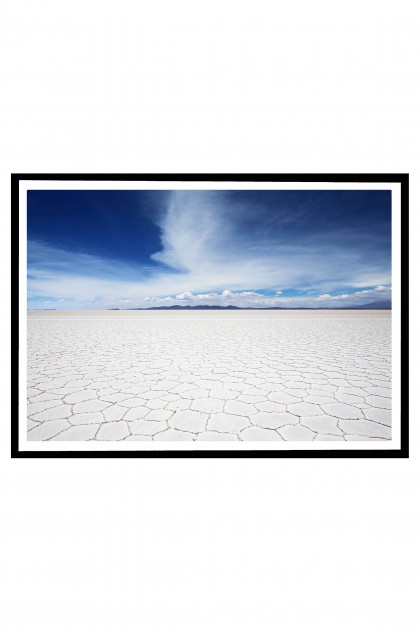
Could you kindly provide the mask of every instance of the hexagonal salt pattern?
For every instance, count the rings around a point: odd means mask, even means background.
[[[389,440],[391,435],[391,313],[377,312],[348,312],[344,313],[252,311],[230,312],[101,312],[90,313],[30,313],[28,319],[28,440],[169,441],[216,441]]]

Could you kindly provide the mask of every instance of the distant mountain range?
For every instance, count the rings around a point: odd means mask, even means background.
[[[165,306],[161,306],[145,308],[121,309],[117,308],[109,309],[107,310],[391,310],[391,301],[376,301],[367,304],[354,306],[330,307],[325,306],[319,307],[299,307],[295,308],[275,307],[263,307],[259,308],[249,307],[247,308],[234,306],[206,305],[194,306],[188,305],[184,306],[180,305]]]
[[[391,310],[392,306],[391,301],[376,301],[368,304],[356,306],[352,306],[344,307],[347,309],[359,309],[382,310]]]
[[[250,310],[234,306],[229,305],[229,306],[208,305],[192,306],[188,305],[184,306],[180,305],[174,305],[170,306],[163,306],[144,308],[121,309],[117,308],[109,309],[107,310]]]

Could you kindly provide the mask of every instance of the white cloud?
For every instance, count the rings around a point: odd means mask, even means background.
[[[187,300],[193,297],[192,293],[190,292],[185,292],[178,295],[176,295],[176,299],[181,300]]]
[[[249,214],[249,209],[236,205],[233,213],[223,194],[206,191],[195,191],[193,196],[187,191],[173,191],[166,211],[160,219],[162,249],[153,255],[153,259],[181,272],[178,276],[184,287],[188,285],[191,292],[220,290],[220,278],[234,290],[238,291],[253,288],[286,286],[299,287],[303,285],[322,291],[333,284],[355,286],[385,285],[390,279],[389,272],[383,272],[379,266],[370,266],[368,270],[360,252],[336,242],[332,235],[327,243],[323,243],[321,238],[310,242],[292,242],[269,238],[258,239],[254,235],[240,229],[242,218]]]
[[[323,294],[317,297],[302,296],[296,297],[281,297],[276,295],[268,296],[262,293],[249,291],[237,292],[225,290],[219,293],[215,292],[204,294],[192,294],[188,301],[188,305],[195,306],[206,304],[212,306],[216,305],[223,306],[231,305],[243,308],[265,308],[272,307],[295,308],[305,307],[310,308],[320,308],[320,304],[328,302],[328,308],[339,307],[343,307],[343,300],[345,300],[347,306],[352,306],[369,303],[378,300],[376,288],[368,290],[360,291],[351,294],[343,294],[337,295]],[[177,296],[173,298],[168,297],[162,298],[156,296],[151,298],[155,306],[162,306],[170,304],[178,304],[182,305],[186,303]],[[387,299],[391,299],[389,289],[387,289],[388,293],[385,295],[381,295],[381,300]]]
[[[225,246],[229,241],[231,227],[225,215],[220,212],[219,199],[218,194],[207,191],[196,191],[193,196],[187,191],[173,191],[167,210],[160,219],[162,250],[152,255],[152,259],[175,269],[190,272],[207,267],[208,260],[222,259],[225,255]]]
[[[190,294],[188,305],[202,305],[204,304],[213,306],[216,305],[225,306],[230,305],[242,307],[252,307],[257,305],[264,306],[279,305],[279,298],[273,297],[267,297],[261,293],[249,291],[239,292],[225,290],[219,293],[215,292],[204,294]],[[186,301],[178,295],[174,298],[160,298],[156,296],[152,299],[156,305],[164,305],[170,300],[173,304],[178,303],[182,304]]]

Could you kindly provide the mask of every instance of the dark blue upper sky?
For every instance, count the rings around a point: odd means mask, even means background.
[[[132,191],[119,191],[37,190],[28,192],[28,239],[51,243],[56,247],[134,262],[149,260],[151,255],[159,248],[160,229],[153,220],[162,209],[161,204],[167,195],[165,191],[157,191],[152,193]]]
[[[391,265],[391,191],[320,191],[176,191],[28,190],[28,293],[30,305],[64,304],[63,308],[80,307],[91,302],[107,305],[120,303],[143,306],[163,299],[194,303],[204,299],[240,304],[261,305],[262,295],[279,303],[293,296],[324,301],[344,295],[343,300],[368,298],[378,285],[382,294],[389,289]]]

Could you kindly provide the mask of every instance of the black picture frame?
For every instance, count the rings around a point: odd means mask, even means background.
[[[57,174],[26,174],[11,174],[11,342],[12,353],[11,361],[11,458],[212,458],[393,458],[405,458],[409,456],[409,314],[409,174],[221,174]],[[401,434],[400,449],[363,449],[358,448],[342,450],[327,449],[319,450],[206,450],[192,451],[188,450],[128,451],[113,450],[89,451],[26,451],[19,448],[18,404],[19,396],[19,183],[26,180],[61,181],[147,181],[253,182],[328,183],[395,183],[401,185],[401,396],[400,422]]]

